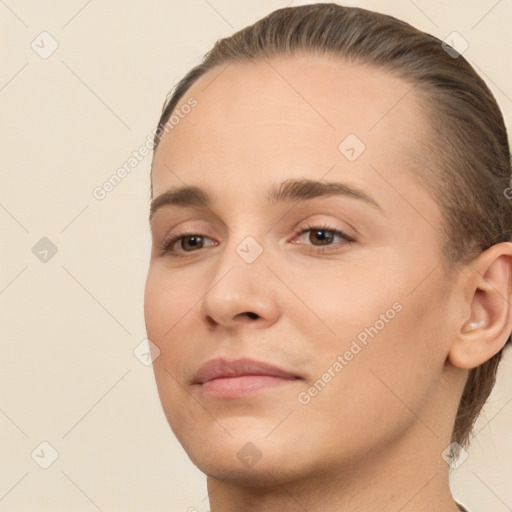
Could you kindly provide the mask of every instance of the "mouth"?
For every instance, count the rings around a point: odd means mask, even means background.
[[[272,390],[303,380],[300,376],[270,364],[246,358],[231,361],[221,358],[215,358],[200,367],[194,378],[193,384],[199,387],[203,395],[213,398],[238,398],[259,393],[266,390]]]

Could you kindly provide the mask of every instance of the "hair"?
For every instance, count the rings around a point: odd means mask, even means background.
[[[483,80],[462,56],[437,38],[391,16],[353,7],[345,7],[331,2],[279,9],[229,37],[218,40],[198,65],[190,70],[167,96],[154,137],[154,152],[179,101],[198,78],[213,69],[236,62],[253,62],[281,56],[292,56],[296,53],[328,54],[343,60],[379,68],[413,85],[430,125],[430,136],[422,144],[422,170],[427,171],[423,177],[439,206],[442,214],[443,266],[454,269],[470,262],[481,252],[497,243],[510,240],[512,225],[512,204],[506,192],[511,183],[511,164],[508,139],[503,117],[495,98]],[[485,363],[470,370],[460,401],[452,432],[452,442],[467,446],[475,422],[495,383],[498,365],[502,357],[503,348]]]

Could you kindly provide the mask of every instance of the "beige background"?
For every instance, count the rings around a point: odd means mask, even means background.
[[[289,0],[155,0],[151,1],[75,0],[62,1],[0,0],[1,66],[0,70],[1,150],[0,227],[2,235],[0,277],[1,352],[0,375],[0,511],[182,511],[207,509],[205,478],[190,462],[172,435],[160,407],[150,366],[144,366],[132,353],[145,337],[143,292],[151,239],[147,224],[150,156],[144,158],[116,188],[100,201],[93,196],[93,188],[100,186],[143,144],[155,125],[168,89],[218,40],[277,8],[290,5]],[[389,1],[363,0],[345,2],[395,15],[443,39],[455,30],[470,44],[464,55],[479,68],[494,92],[511,127],[512,113],[512,76],[510,71],[512,6],[511,0],[448,1],[406,0]],[[474,511],[501,512],[512,509],[512,357],[508,354],[500,373],[500,381],[479,424],[480,433],[474,441],[467,460],[453,472],[453,492]],[[46,254],[43,237],[49,238],[59,252]],[[46,470],[39,466],[50,463],[54,449],[60,455]],[[51,56],[44,55],[52,49],[53,39],[60,45]]]

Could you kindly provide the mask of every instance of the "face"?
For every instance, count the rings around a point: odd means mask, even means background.
[[[440,210],[418,178],[421,144],[429,129],[410,85],[382,71],[310,55],[247,64],[235,64],[208,72],[188,90],[177,109],[193,97],[198,102],[162,139],[153,161],[153,189],[156,209],[151,217],[153,244],[145,294],[145,315],[148,337],[161,352],[153,363],[159,395],[169,424],[193,462],[208,475],[242,481],[271,481],[275,478],[292,479],[330,470],[349,469],[354,461],[385,450],[409,436],[432,436],[425,424],[438,433],[446,427],[438,421],[448,344],[448,321],[452,298],[441,264]],[[199,199],[192,193],[171,194],[183,187],[197,187],[203,192]]]

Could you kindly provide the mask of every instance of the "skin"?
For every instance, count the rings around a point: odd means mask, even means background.
[[[440,455],[450,443],[451,429],[469,369],[483,363],[502,348],[512,327],[510,274],[511,243],[496,244],[458,272],[447,274],[441,262],[441,213],[435,199],[417,178],[422,142],[430,130],[411,85],[383,71],[309,54],[247,64],[238,63],[210,71],[191,87],[177,108],[193,95],[198,106],[162,138],[154,157],[152,174],[154,198],[174,187],[198,185],[213,198],[209,207],[165,206],[151,216],[153,244],[145,292],[145,315],[148,337],[161,352],[153,364],[160,399],[170,426],[194,464],[207,475],[211,512],[254,511],[457,511],[448,486],[448,466]],[[210,398],[192,383],[196,370],[208,360],[220,356],[230,359],[249,357],[295,372],[301,379],[239,399]],[[266,192],[288,179],[340,182],[357,187],[377,201],[379,208],[353,197],[331,196],[267,205]],[[307,390],[349,349],[359,333],[372,325],[397,302],[402,308],[306,405],[299,402],[298,394]],[[203,246],[175,243],[176,256],[161,253],[158,246],[167,235],[183,233],[203,235]],[[367,149],[352,163],[337,148],[350,132],[362,139]],[[353,237],[351,244],[334,235],[325,247],[313,230],[297,236],[297,230],[326,225]],[[253,263],[245,262],[235,249],[249,235],[264,249]],[[251,468],[236,455],[249,442],[262,456]]]

